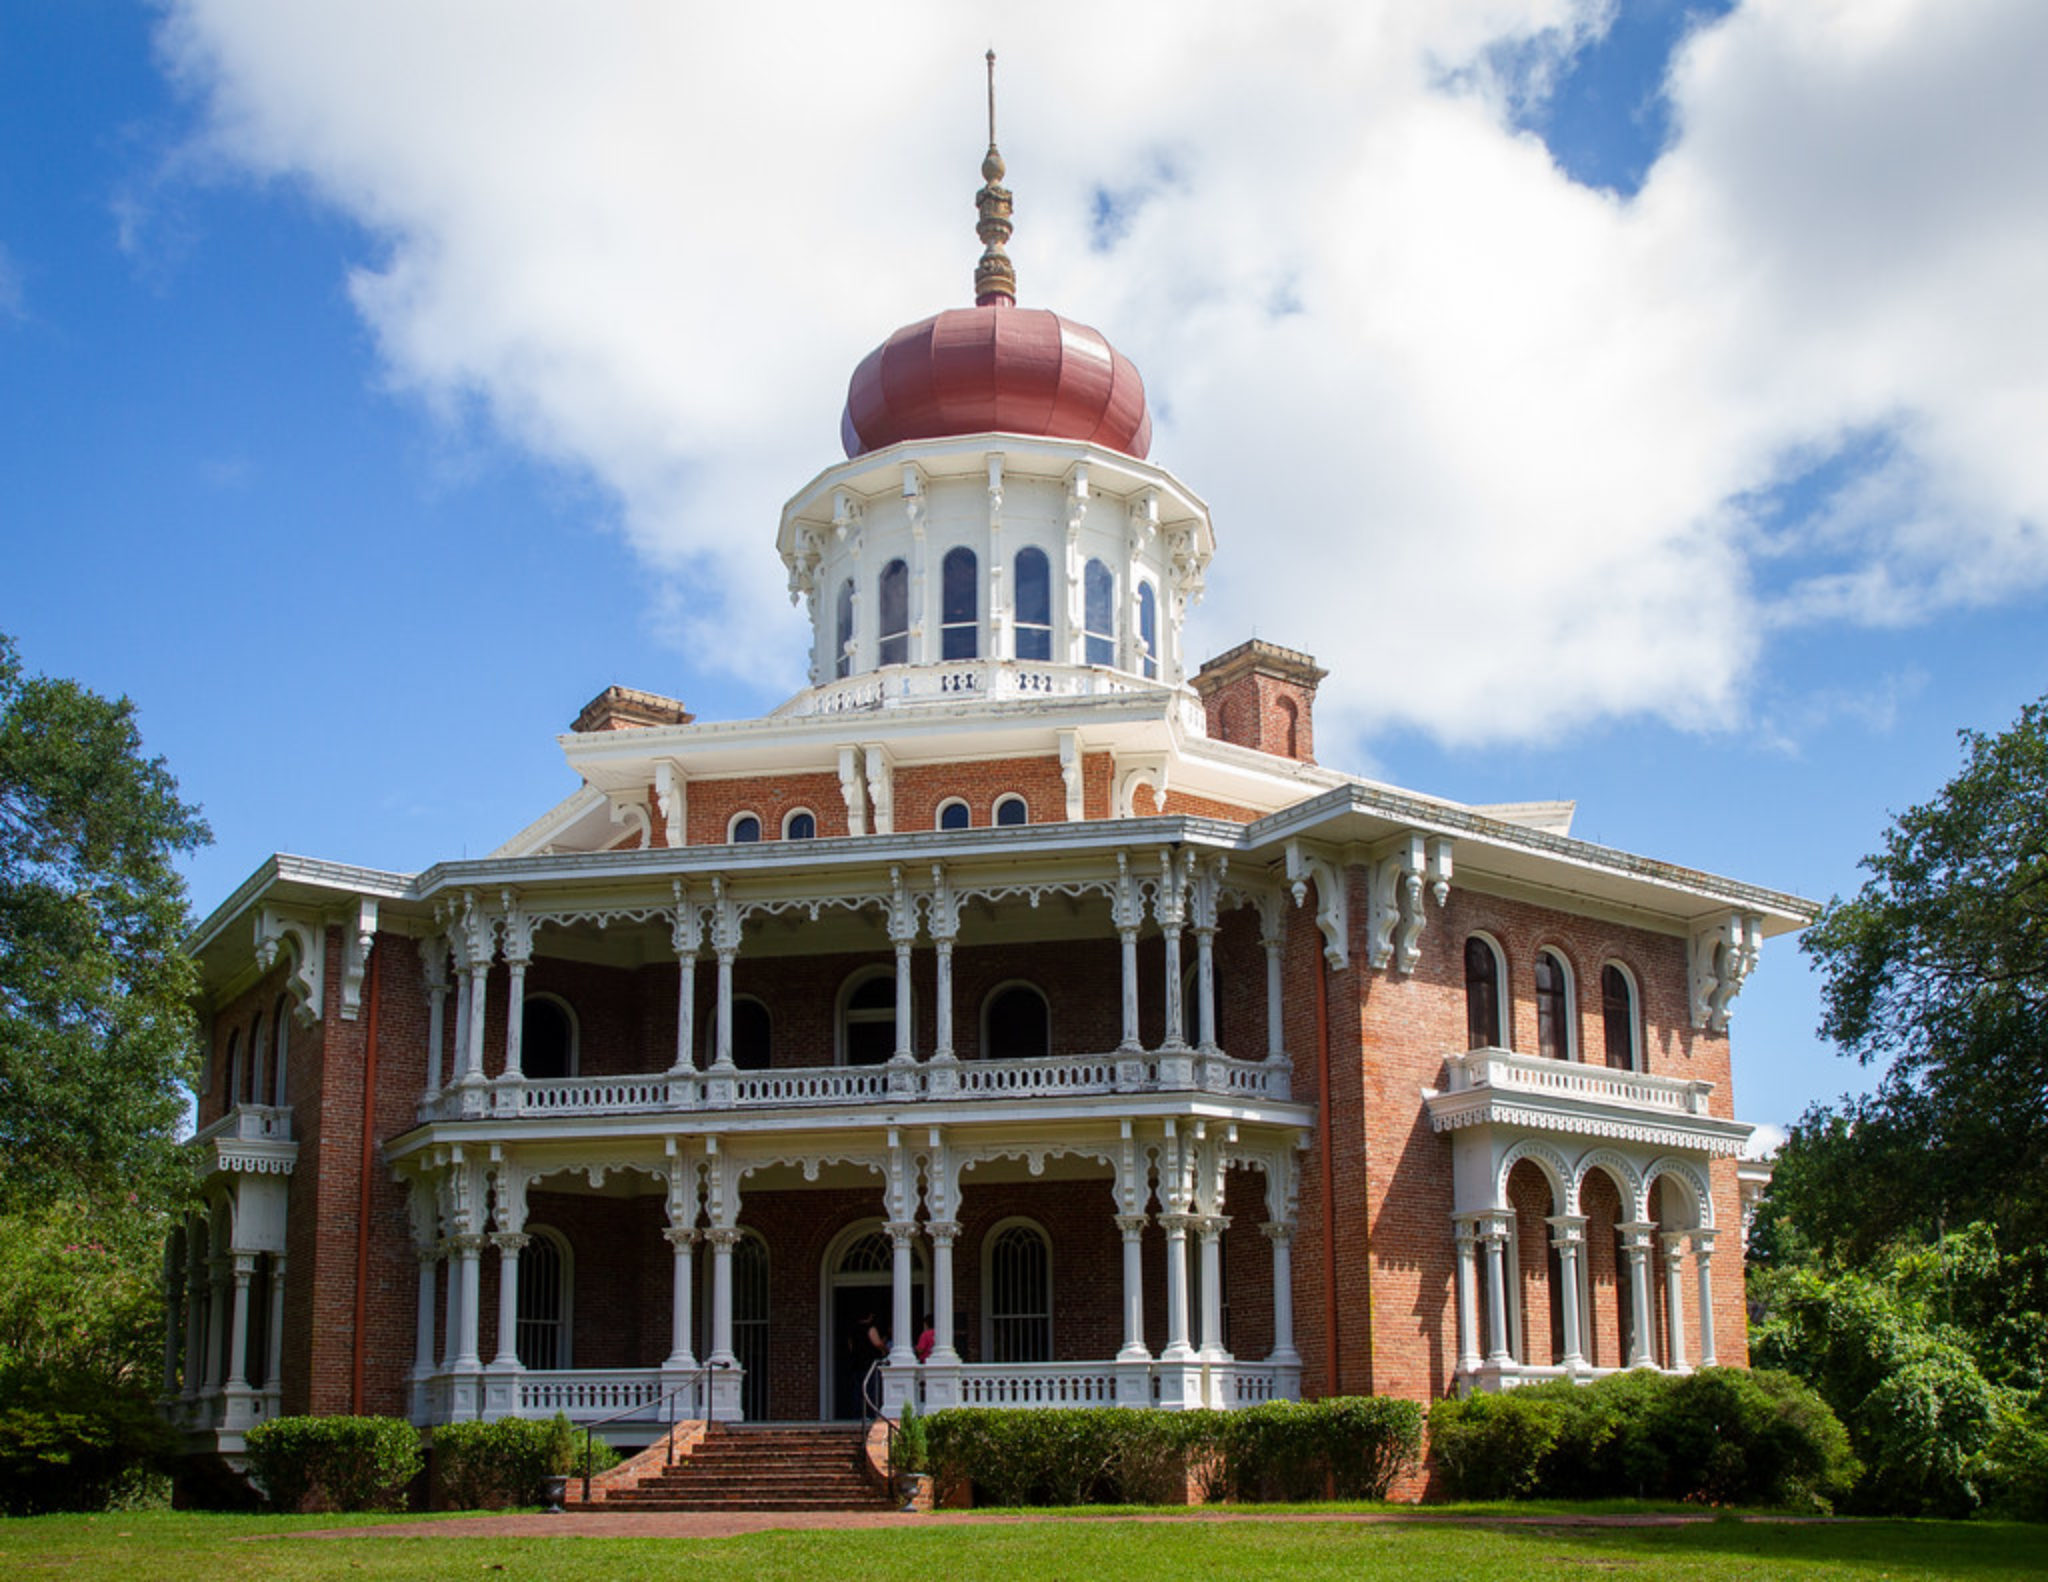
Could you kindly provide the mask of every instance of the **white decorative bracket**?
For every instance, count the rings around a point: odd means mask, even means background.
[[[1065,789],[1066,819],[1071,822],[1080,822],[1084,817],[1085,806],[1084,799],[1083,758],[1077,731],[1067,730],[1058,733],[1058,746],[1061,769]]]
[[[342,972],[339,1013],[342,1019],[352,1021],[359,1019],[363,986],[378,924],[378,902],[373,898],[357,897],[351,912],[342,918]]]
[[[255,956],[260,967],[267,973],[276,963],[280,946],[285,948],[291,961],[286,987],[293,1000],[293,1017],[302,1026],[312,1026],[322,1018],[324,1003],[324,927],[316,917],[267,904],[258,911],[255,921]]]
[[[881,835],[893,833],[893,784],[891,759],[886,747],[879,743],[862,744],[864,758],[867,795],[872,813],[872,832]]]
[[[1759,957],[1763,939],[1760,915],[1731,912],[1694,930],[1689,948],[1691,1020],[1694,1027],[1719,1033],[1726,1030],[1730,1017],[1730,1006]]]
[[[1123,817],[1142,817],[1165,813],[1171,761],[1164,753],[1133,756],[1118,755],[1115,761],[1117,815]],[[1149,788],[1151,806],[1148,810],[1140,805],[1138,792],[1141,785]]]
[[[1305,904],[1308,884],[1311,879],[1315,882],[1318,898],[1317,924],[1325,939],[1324,955],[1331,970],[1342,971],[1349,967],[1348,934],[1348,900],[1343,876],[1336,864],[1324,856],[1309,851],[1297,840],[1289,840],[1285,846],[1287,875],[1296,906]]]
[[[687,844],[687,775],[680,764],[672,760],[658,760],[654,767],[656,805],[663,820],[666,843],[672,849]]]
[[[869,834],[868,803],[859,747],[843,744],[838,751],[838,773],[842,795],[847,811],[849,833],[856,836]]]
[[[642,848],[651,845],[652,824],[647,808],[632,792],[607,792],[606,796],[610,806],[610,821],[613,825],[631,829],[639,833]]]

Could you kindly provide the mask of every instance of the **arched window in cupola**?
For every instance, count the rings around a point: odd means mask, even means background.
[[[1019,660],[1050,661],[1052,657],[1052,611],[1049,561],[1044,551],[1033,546],[1018,551],[1015,561],[1015,634],[1016,656]]]
[[[1114,576],[1107,565],[1099,559],[1090,559],[1086,565],[1084,575],[1084,664],[1109,666],[1115,664]]]
[[[941,657],[945,660],[972,659],[978,657],[979,612],[977,556],[963,545],[947,552],[942,563],[942,614]]]
[[[1158,673],[1157,622],[1157,597],[1150,582],[1140,582],[1137,594],[1137,608],[1140,671],[1147,679],[1156,679]]]
[[[839,678],[846,678],[851,672],[854,635],[854,584],[850,578],[842,582],[837,595],[835,611],[836,644],[834,666],[834,675]]]
[[[907,663],[909,658],[908,633],[909,629],[908,566],[903,559],[889,561],[881,572],[878,591],[879,632],[880,636],[878,662],[883,666]]]

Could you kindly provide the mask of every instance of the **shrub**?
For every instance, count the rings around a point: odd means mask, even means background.
[[[1812,1390],[1786,1374],[1715,1368],[1677,1377],[1635,1369],[1581,1386],[1563,1380],[1438,1404],[1430,1414],[1432,1447],[1454,1496],[1477,1499],[1638,1497],[1706,1502],[1824,1507],[1850,1490],[1859,1471],[1842,1424]]]
[[[112,1385],[100,1376],[75,1372],[45,1373],[20,1368],[0,1377],[0,1511],[10,1515],[103,1509],[118,1496],[128,1495],[167,1469],[179,1448],[178,1438],[140,1390]]]
[[[891,1444],[892,1471],[899,1475],[922,1474],[928,1470],[930,1458],[927,1419],[918,1412],[914,1401],[906,1401]]]
[[[1424,1412],[1416,1402],[1384,1397],[1336,1397],[1308,1403],[1276,1401],[1227,1415],[1224,1421],[1228,1485],[1234,1498],[1303,1501],[1333,1496],[1342,1499],[1384,1499],[1393,1482],[1414,1463],[1420,1447]]]
[[[533,1420],[512,1418],[452,1424],[435,1430],[434,1444],[441,1502],[447,1508],[468,1509],[547,1504],[547,1480],[552,1476],[579,1475],[584,1471],[585,1435],[560,1413],[551,1419]],[[619,1463],[619,1455],[603,1438],[591,1437],[590,1471],[601,1472]]]
[[[273,1506],[282,1511],[329,1508],[339,1511],[398,1509],[422,1462],[418,1433],[403,1419],[376,1417],[281,1417],[253,1427],[246,1436],[250,1471]]]

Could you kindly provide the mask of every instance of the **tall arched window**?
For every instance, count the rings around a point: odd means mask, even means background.
[[[252,1024],[246,1048],[247,1052],[240,1083],[235,1096],[235,1103],[258,1103],[263,1090],[264,1062],[263,1057],[264,1018],[259,1010]]]
[[[1157,626],[1157,601],[1153,586],[1148,582],[1140,582],[1137,593],[1140,672],[1147,678],[1156,678],[1158,673]]]
[[[942,563],[941,657],[946,660],[971,659],[978,656],[979,612],[978,561],[973,551],[963,546],[948,550]]]
[[[732,1002],[732,1055],[735,1066],[742,1070],[760,1070],[768,1068],[771,1063],[772,1019],[765,1003],[752,996],[736,996]]]
[[[971,827],[971,810],[968,803],[955,797],[943,803],[938,812],[937,827],[942,830],[963,830]]]
[[[983,1002],[981,1052],[986,1059],[1014,1059],[1046,1056],[1051,1053],[1049,1008],[1045,995],[1034,984],[1019,982],[1000,986]]]
[[[555,1371],[571,1367],[572,1267],[568,1246],[557,1231],[528,1225],[528,1244],[519,1257],[515,1350],[523,1368]]]
[[[272,1103],[281,1107],[288,1103],[288,1078],[291,1022],[288,997],[280,995],[274,1005],[272,1015],[274,1046],[273,1056]]]
[[[765,1240],[754,1230],[745,1230],[732,1250],[732,1346],[742,1370],[742,1418],[752,1422],[769,1421],[769,1316],[770,1312],[769,1251]]]
[[[1564,1060],[1572,1059],[1569,970],[1556,952],[1547,949],[1538,953],[1535,964],[1535,988],[1538,1030],[1538,1052],[1545,1058]]]
[[[1494,946],[1481,935],[1468,936],[1465,947],[1465,972],[1469,1048],[1505,1048],[1507,1042],[1501,1015],[1503,974],[1501,961]]]
[[[1022,795],[1008,794],[997,799],[993,811],[993,822],[997,827],[1026,825],[1029,820],[1028,805]]]
[[[1626,972],[1618,965],[1610,962],[1603,967],[1601,978],[1605,1062],[1609,1068],[1623,1070],[1638,1069],[1638,1023],[1634,986]]]
[[[1084,664],[1112,666],[1115,660],[1114,578],[1106,564],[1097,558],[1087,561],[1084,573]]]
[[[552,995],[534,993],[523,1001],[520,1066],[524,1077],[535,1080],[550,1080],[570,1077],[576,1073],[576,1028],[573,1014],[565,1002]]]
[[[852,1067],[885,1064],[894,1053],[897,1037],[894,975],[886,969],[875,969],[856,979],[844,996],[840,1030],[841,1063]]]
[[[1027,1220],[1012,1220],[995,1226],[985,1244],[984,1291],[984,1354],[989,1362],[1002,1363],[1050,1361],[1053,1357],[1050,1246],[1043,1228]]]
[[[909,622],[908,567],[903,559],[889,561],[880,574],[878,593],[879,647],[878,660],[882,666],[907,663],[909,658],[908,639]]]
[[[237,1101],[235,1096],[241,1081],[241,1068],[242,1058],[239,1032],[231,1030],[221,1068],[221,1101],[223,1110],[232,1108]]]
[[[1015,556],[1015,656],[1021,660],[1049,661],[1052,656],[1052,611],[1049,557],[1039,548],[1025,547]]]
[[[854,584],[850,578],[840,584],[835,605],[835,623],[836,643],[834,671],[836,677],[843,678],[850,674],[852,663],[852,650],[854,639]]]

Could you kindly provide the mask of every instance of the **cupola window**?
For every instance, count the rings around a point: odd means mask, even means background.
[[[789,813],[785,820],[783,834],[786,840],[809,840],[815,838],[817,832],[815,816],[809,810],[799,809]]]
[[[1147,679],[1156,679],[1158,673],[1157,654],[1157,603],[1155,591],[1150,583],[1141,582],[1138,587],[1137,604],[1140,671]]]
[[[941,653],[944,660],[974,659],[978,656],[979,617],[978,562],[973,550],[957,547],[947,552],[942,564],[942,616]]]
[[[905,560],[897,559],[888,563],[882,570],[879,581],[879,665],[907,664],[909,657],[908,631],[909,627],[908,568]]]
[[[1020,660],[1050,661],[1052,657],[1052,614],[1049,559],[1041,549],[1029,546],[1019,551],[1015,560],[1015,633],[1016,657]]]
[[[836,646],[834,664],[835,677],[846,678],[851,672],[854,635],[854,583],[849,579],[841,583],[836,600],[835,614]]]
[[[1107,565],[1098,558],[1087,561],[1084,573],[1084,664],[1110,666],[1115,662],[1114,578]]]

